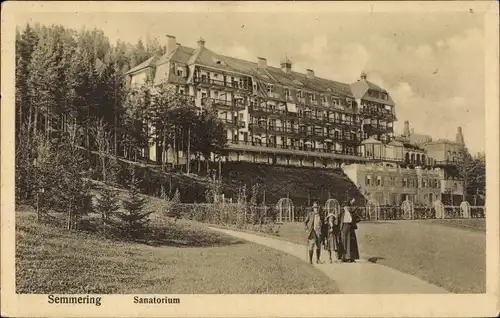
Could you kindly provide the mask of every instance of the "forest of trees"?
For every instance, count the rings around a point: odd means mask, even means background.
[[[120,41],[112,44],[101,30],[76,30],[57,25],[48,26],[28,24],[16,30],[16,74],[15,78],[16,146],[16,200],[39,206],[49,206],[56,210],[85,210],[88,206],[89,179],[98,171],[100,180],[113,182],[118,172],[114,171],[117,157],[137,162],[153,140],[161,147],[170,146],[175,152],[184,151],[199,158],[209,158],[211,153],[218,153],[225,147],[226,139],[223,123],[219,121],[213,111],[198,112],[194,105],[194,101],[176,93],[174,88],[169,86],[153,87],[148,81],[140,90],[130,90],[125,73],[133,67],[155,54],[164,54],[166,48],[155,39],[148,39],[145,44],[140,40],[134,45]],[[72,216],[67,226],[71,228]],[[90,153],[94,154],[92,161]]]

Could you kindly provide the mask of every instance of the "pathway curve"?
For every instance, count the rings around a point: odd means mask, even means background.
[[[313,264],[336,282],[340,292],[347,294],[437,294],[450,293],[446,290],[411,275],[403,273],[388,267],[369,262],[365,259],[361,259],[354,263],[337,263]],[[281,251],[307,261],[307,249],[306,245],[301,245],[274,238],[266,237],[248,233],[224,229],[210,227],[210,229],[229,235]],[[323,254],[322,260],[329,258]]]

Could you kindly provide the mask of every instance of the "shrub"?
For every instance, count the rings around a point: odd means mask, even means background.
[[[138,189],[138,182],[135,180],[134,173],[132,173],[132,179],[128,195],[128,199],[124,200],[123,205],[125,212],[116,213],[122,223],[122,229],[124,233],[128,238],[136,240],[142,238],[146,232],[149,221],[149,216],[153,211],[144,211],[146,200],[140,196]]]

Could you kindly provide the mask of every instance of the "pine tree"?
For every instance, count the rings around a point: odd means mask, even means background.
[[[145,211],[146,200],[139,194],[138,187],[139,182],[135,178],[134,172],[132,175],[132,179],[128,193],[128,198],[122,202],[125,212],[116,213],[122,223],[122,228],[127,236],[131,239],[137,240],[145,234],[145,230],[149,222],[149,215],[153,212]]]
[[[112,223],[112,217],[117,214],[120,208],[119,200],[117,191],[106,185],[101,188],[101,195],[97,198],[96,207],[96,211],[101,214],[102,228],[105,234],[107,233],[107,229]]]

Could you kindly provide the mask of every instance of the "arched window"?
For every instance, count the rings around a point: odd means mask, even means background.
[[[413,152],[411,155],[411,163],[414,164],[415,162],[415,155]]]
[[[405,163],[409,164],[410,162],[410,156],[408,152],[405,154]]]
[[[422,160],[422,165],[427,165],[426,160],[426,156],[424,155],[422,155],[421,162]]]

